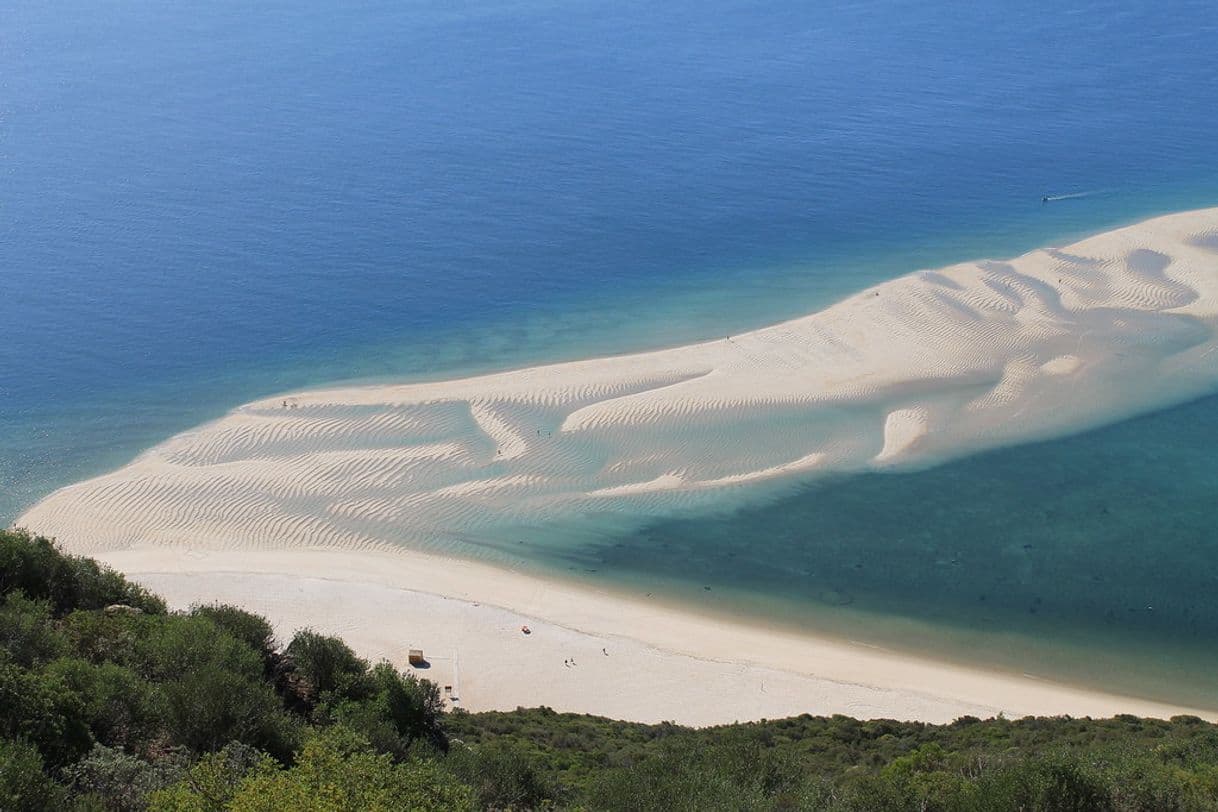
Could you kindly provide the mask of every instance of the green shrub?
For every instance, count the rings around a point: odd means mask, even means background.
[[[768,808],[767,799],[752,786],[737,784],[724,772],[699,763],[696,751],[667,747],[662,754],[626,768],[617,768],[598,773],[589,789],[589,803],[592,808],[630,810],[639,812],[696,811],[711,809],[753,810]]]
[[[36,747],[47,764],[53,768],[72,762],[89,749],[93,743],[88,727],[83,718],[83,702],[60,679],[26,670],[8,662],[0,662],[0,737],[25,740]]]
[[[401,810],[447,812],[473,809],[473,797],[469,790],[433,761],[395,764],[388,755],[374,754],[367,741],[339,725],[315,734],[307,741],[291,769],[277,770],[265,764],[249,773],[223,803],[224,808],[236,812],[279,812],[284,809],[302,812],[394,812]],[[208,812],[216,808],[203,798],[199,787],[183,783],[153,797],[152,809],[156,812]]]
[[[504,712],[444,714],[438,686],[380,663],[372,668],[339,639],[304,631],[279,653],[267,620],[229,605],[200,606],[185,614],[164,612],[162,602],[91,561],[64,556],[47,539],[0,530],[0,811],[51,808],[110,812],[150,808],[180,812],[473,808],[710,809],[941,810],[945,812],[1004,812],[1008,810],[1218,810],[1218,726],[1190,716],[1171,719],[963,718],[950,725],[813,716],[698,729],[668,723],[635,724],[538,708]],[[104,611],[109,603],[126,603],[143,611]]]
[[[416,742],[423,742],[432,748],[442,751],[448,747],[441,727],[443,703],[438,687],[429,681],[400,673],[386,661],[374,666],[361,683],[362,699],[338,698],[338,694],[330,694],[331,699],[321,704],[314,715],[315,721],[323,723],[340,723],[366,737],[378,752],[388,753],[401,761]]]
[[[197,670],[208,668],[223,670],[243,679],[261,682],[263,678],[263,668],[259,653],[207,617],[171,614],[142,629],[134,644],[135,669],[146,678],[156,682],[174,680]]]
[[[361,699],[368,695],[370,687],[367,678],[368,662],[358,657],[340,638],[321,635],[310,630],[304,630],[297,633],[285,651],[296,671],[297,676],[303,681],[305,694],[310,701],[317,702],[329,697]]]
[[[176,784],[154,792],[148,797],[149,809],[158,812],[223,812],[228,808],[242,783],[252,775],[271,774],[278,769],[278,764],[269,756],[249,746],[233,742],[216,752],[204,756],[192,766]]]
[[[55,627],[49,601],[29,600],[21,590],[8,594],[0,608],[0,647],[6,650],[13,661],[22,666],[28,668],[45,663],[63,654],[67,648],[67,640]]]
[[[6,812],[36,812],[62,807],[64,792],[43,771],[43,761],[37,749],[28,743],[0,737],[0,808]]]
[[[279,659],[274,632],[269,622],[264,618],[231,605],[219,604],[194,606],[191,611],[192,616],[206,618],[233,637],[240,641],[257,654],[263,662],[265,675],[269,675],[273,673]]]
[[[283,760],[288,760],[299,739],[301,723],[286,713],[279,698],[267,684],[214,665],[206,665],[184,672],[179,679],[159,683],[158,689],[164,699],[164,718],[172,741],[196,753],[214,752],[232,740],[262,749]]]
[[[522,745],[514,742],[494,742],[474,748],[461,746],[451,749],[448,760],[451,768],[464,782],[472,787],[482,808],[491,809],[531,809],[559,799],[561,792],[559,785],[542,766],[540,761]]]
[[[154,740],[163,726],[154,687],[129,668],[113,663],[94,664],[79,658],[63,658],[50,663],[45,669],[45,674],[58,678],[80,698],[83,706],[82,719],[88,726],[95,740],[106,745],[137,750]]]
[[[60,623],[60,630],[68,642],[70,650],[78,656],[94,663],[112,662],[136,669],[142,664],[139,649],[140,641],[156,626],[165,622],[166,616],[120,614],[107,615],[100,611],[86,610],[77,610],[64,617]]]
[[[171,759],[150,763],[118,749],[98,744],[79,761],[64,769],[64,778],[75,794],[88,796],[100,802],[111,812],[140,812],[146,808],[149,794],[178,780],[184,771],[182,764]]]
[[[92,659],[99,670],[88,672],[76,665],[64,673],[70,678],[81,680],[105,678],[126,683],[139,694],[138,685],[146,685],[146,702],[137,707],[111,707],[117,718],[108,720],[103,706],[90,719],[106,731],[106,721],[118,723],[128,711],[132,722],[158,720],[171,742],[196,753],[211,752],[234,740],[261,748],[280,758],[289,758],[299,741],[300,722],[289,715],[266,678],[260,653],[209,617],[202,615],[131,616],[125,615],[108,616],[97,612],[75,612],[64,620],[65,633],[82,655]],[[137,746],[134,741],[117,736],[109,741]]]
[[[49,601],[56,618],[78,609],[101,609],[110,604],[128,605],[150,613],[165,613],[164,601],[138,585],[131,584],[121,575],[89,558],[68,556],[59,551],[51,540],[22,530],[0,530],[0,597],[19,590],[32,599]]]

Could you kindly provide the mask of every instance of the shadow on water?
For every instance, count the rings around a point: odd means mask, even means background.
[[[905,649],[930,650],[948,658],[982,662],[1144,695],[1218,708],[1218,683],[1211,678],[1218,663],[1218,459],[1218,396],[1070,438],[990,452],[921,472],[868,474],[807,486],[776,501],[723,516],[661,521],[636,532],[585,538],[581,546],[547,550],[548,565],[589,580],[610,581],[672,597],[696,606]]]

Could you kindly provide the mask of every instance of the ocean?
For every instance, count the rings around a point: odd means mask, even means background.
[[[885,278],[977,257],[1005,257],[1166,212],[1217,204],[1218,8],[1209,2],[1070,2],[1043,9],[994,3],[857,2],[817,8],[798,2],[611,3],[217,2],[190,8],[151,2],[16,1],[0,15],[0,522],[8,522],[56,487],[118,467],[148,447],[258,396],[340,380],[424,379],[679,344],[802,315]],[[1111,684],[1115,667],[1128,690],[1218,706],[1218,689],[1205,685],[1218,628],[1211,564],[1216,561],[1212,398],[1077,437],[988,453],[919,473],[866,475],[809,486],[733,515],[674,520],[616,535],[609,527],[546,550],[530,565],[634,589],[664,589],[673,600],[870,641],[983,659],[1034,673]]]

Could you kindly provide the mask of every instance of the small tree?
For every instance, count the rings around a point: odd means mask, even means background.
[[[271,676],[274,672],[279,660],[274,632],[269,622],[264,618],[231,605],[219,604],[195,606],[190,613],[194,616],[206,618],[233,637],[242,642],[259,656],[263,662],[265,676]]]
[[[286,714],[277,695],[266,684],[215,666],[205,666],[183,674],[181,678],[161,684],[159,690],[164,698],[167,727],[174,741],[196,753],[214,752],[229,741],[238,741],[264,750],[284,760],[288,759],[299,738],[300,724]]]
[[[421,680],[411,675],[403,675],[385,661],[372,668],[366,679],[366,697],[359,699],[334,699],[319,706],[314,718],[321,723],[339,722],[365,736],[378,752],[389,753],[399,760],[404,759],[411,746],[421,741],[438,751],[447,750],[447,741],[442,730],[443,703],[438,686],[427,680]]]
[[[361,699],[368,695],[369,684],[367,678],[368,662],[358,657],[340,638],[321,635],[310,630],[303,630],[297,633],[285,652],[295,667],[297,676],[303,681],[302,687],[306,699],[315,704],[327,696],[340,698]]]

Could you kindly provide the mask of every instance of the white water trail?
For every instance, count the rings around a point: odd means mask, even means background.
[[[1063,201],[1093,197],[1112,193],[1111,190],[1093,190],[1080,192],[1055,195],[1047,195],[1042,198],[1042,202],[1054,202]]]

